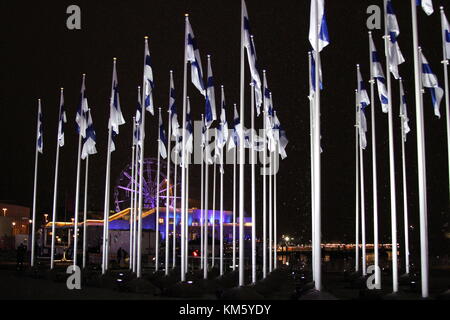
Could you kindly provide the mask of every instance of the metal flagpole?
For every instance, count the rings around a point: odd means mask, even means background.
[[[204,279],[207,279],[208,269],[208,235],[209,213],[208,201],[209,195],[208,196],[209,185],[209,181],[208,177],[209,171],[209,166],[208,159],[206,158],[205,169],[205,196],[204,200],[205,210],[205,220],[204,243],[204,264],[203,268],[204,272]],[[206,152],[206,145],[208,145],[209,141],[209,128],[206,128],[206,132],[205,151]],[[208,147],[208,151],[209,153],[209,149]]]
[[[33,205],[32,222],[31,227],[32,225],[31,240],[32,238],[31,253],[31,267],[35,266],[34,265],[35,251],[35,237],[36,215],[36,207],[37,185],[38,162],[38,155],[39,151],[38,146],[39,131],[41,110],[41,101],[42,100],[38,99],[38,108],[37,121],[36,136],[35,165],[34,176],[33,199]]]
[[[405,252],[405,270],[407,275],[409,275],[409,232],[408,213],[407,186],[406,173],[405,148],[406,134],[404,126],[405,119],[406,115],[400,110],[401,125],[402,149],[402,167],[403,189],[404,223]],[[400,90],[401,110],[403,106],[403,94]],[[399,78],[400,85],[401,87],[403,82],[402,78]]]
[[[385,0],[385,37],[384,35],[385,41],[386,69],[387,88],[388,94],[388,110],[389,152],[390,174],[390,187],[391,209],[391,223],[392,253],[393,293],[398,292],[398,277],[397,254],[397,237],[396,204],[395,169],[394,146],[393,127],[391,89],[391,76],[389,68],[389,44],[390,38],[387,27],[387,14],[386,10],[387,6],[387,0]]]
[[[134,197],[134,205],[133,228],[133,256],[132,260],[133,264],[133,272],[136,272],[137,256],[137,242],[136,244],[137,236],[137,222],[139,213],[138,196],[139,192],[138,177],[138,173],[140,158],[139,153],[140,155],[140,149],[139,138],[136,142],[135,155],[135,174],[133,178],[135,182]],[[140,87],[138,87],[138,97],[140,97]],[[138,129],[140,132],[140,126]]]
[[[244,225],[243,227],[244,221],[244,163],[245,159],[244,146],[244,141],[241,141],[239,146],[240,150],[239,177],[239,286],[243,286],[244,284]],[[242,140],[244,140],[244,124],[245,120],[244,113],[244,47],[244,0],[241,0],[241,47],[240,70],[240,110],[241,132],[240,136]]]
[[[311,235],[312,241],[311,239],[312,245],[315,241],[313,236],[314,228],[314,179],[314,123],[314,96],[309,96],[310,104],[310,154],[311,188]],[[313,86],[311,77],[312,69],[311,71],[312,61],[312,57],[311,52],[308,52],[309,68],[309,80],[310,94]],[[312,266],[312,273],[313,281],[315,281],[315,275],[316,267]],[[312,264],[314,264],[315,260],[315,254],[313,249],[312,251]]]
[[[263,148],[263,279],[265,279],[267,275],[267,232],[266,201],[266,173],[267,159],[266,161],[267,153],[267,144],[266,121],[267,113],[266,115],[267,106],[266,99],[263,99],[263,112],[262,110],[263,115],[262,120],[263,118],[263,141],[264,139]],[[267,83],[265,73],[267,72],[263,69],[263,85],[264,91],[267,87]]]
[[[169,102],[168,115],[168,136],[167,142],[168,140],[167,151],[167,167],[166,190],[166,208],[165,231],[165,275],[169,275],[169,229],[170,207],[170,191],[169,193],[170,187],[170,170],[171,160],[170,162],[171,156],[171,115],[170,104]],[[170,99],[171,93],[169,89],[169,101]],[[172,71],[170,71],[170,76],[172,79]]]
[[[315,61],[317,66],[315,69],[315,86],[316,90],[315,95],[315,113],[314,122],[315,120],[314,129],[315,129],[314,136],[314,167],[315,171],[314,178],[315,179],[314,184],[314,198],[315,202],[314,207],[315,211],[314,220],[315,218],[314,227],[314,235],[316,239],[313,250],[315,251],[315,264],[316,270],[315,289],[321,291],[321,170],[320,147],[320,136],[321,138],[320,130],[320,79],[319,68],[321,64],[319,48],[319,37],[321,24],[319,22],[318,11],[320,10],[315,10],[316,14],[316,34],[315,41],[317,50],[315,51],[316,57]],[[316,9],[318,8],[318,3],[316,3]]]
[[[87,200],[88,182],[88,178],[89,158],[89,154],[87,154],[86,157],[85,170],[84,201],[84,206],[83,227],[83,248],[82,265],[84,269],[86,266],[87,239]]]
[[[200,145],[201,151],[201,199],[200,220],[200,269],[203,269],[204,251],[204,144],[202,140]],[[204,119],[204,115],[202,114],[201,113],[202,129],[203,130]],[[203,137],[203,131],[202,133],[202,139]]]
[[[188,262],[188,248],[189,242],[188,244],[189,218],[189,171],[190,157],[190,153],[186,152],[186,186],[185,207],[185,273],[187,273],[189,267]],[[189,103],[189,97],[187,97],[188,101]]]
[[[135,138],[134,136],[136,128],[136,121],[134,116],[133,119],[133,128],[132,149],[132,168],[131,189],[132,190],[131,195],[130,216],[129,223],[130,233],[129,231],[130,241],[130,248],[129,250],[130,254],[130,258],[129,269],[132,270],[133,248],[133,229],[132,227],[134,219],[134,190],[135,182],[134,177],[135,169],[134,171],[135,155],[135,144],[134,142]]]
[[[178,150],[175,157],[174,155],[175,160],[174,171],[174,199],[173,204],[174,208],[173,213],[173,241],[172,260],[173,258],[172,265],[173,270],[176,266],[176,239],[177,235],[176,234],[177,214],[177,182],[178,162]],[[176,139],[178,139],[178,135],[176,135]]]
[[[220,275],[222,276],[224,272],[223,267],[224,244],[223,240],[224,236],[223,223],[224,216],[223,215],[223,180],[224,176],[223,155],[223,149],[225,146],[224,144],[220,149],[220,172],[221,176],[220,183]],[[223,133],[223,125],[222,127],[222,135]],[[223,91],[223,85],[222,87],[222,93]],[[219,142],[222,144],[223,142],[224,141]]]
[[[276,142],[275,147],[275,157],[276,155],[275,162],[274,175],[273,179],[274,179],[273,185],[274,191],[273,189],[274,203],[274,234],[273,241],[274,239],[274,243],[273,260],[274,258],[273,267],[274,271],[277,267],[277,178],[277,172],[279,168],[279,159],[278,142]],[[276,116],[276,112],[275,110],[275,114]]]
[[[103,246],[102,261],[103,259],[102,266],[102,274],[106,274],[105,273],[107,269],[108,253],[107,249],[109,245],[108,241],[109,239],[109,232],[108,228],[109,228],[108,222],[109,216],[109,199],[110,177],[110,170],[111,148],[111,138],[112,130],[110,120],[109,120],[108,140],[106,169],[105,188],[104,213],[103,234]]]
[[[362,251],[362,275],[366,276],[367,272],[366,263],[366,245],[365,222],[365,203],[364,168],[364,163],[363,148],[361,142],[361,133],[359,137],[360,138],[359,142],[360,172],[360,190],[361,220],[361,229]],[[359,125],[359,129],[361,130],[361,115],[362,109],[361,111],[360,97],[361,93],[360,92],[356,95],[358,96],[357,105]],[[358,64],[357,66],[358,73],[360,68]],[[357,83],[359,88],[359,83]]]
[[[189,14],[185,14],[185,30],[184,45],[183,80],[183,104],[182,143],[182,161],[181,194],[181,253],[181,281],[185,281],[185,263],[184,254],[185,256],[184,247],[184,223],[185,201],[185,183],[186,179],[185,164],[185,154],[186,150],[185,146],[186,142],[186,110],[187,88],[187,41],[188,31],[187,27],[188,19]]]
[[[268,255],[269,269],[269,273],[272,272],[272,243],[273,223],[273,205],[272,200],[273,196],[272,189],[272,182],[273,167],[272,156],[273,152],[269,150],[269,203],[269,234]]]
[[[375,275],[375,284],[377,289],[381,289],[381,276],[379,266],[379,251],[378,228],[378,203],[377,180],[377,175],[376,152],[376,141],[375,118],[375,98],[374,89],[375,81],[373,71],[373,63],[371,43],[372,43],[372,34],[369,30],[369,50],[370,72],[370,76],[371,104],[372,105],[371,112],[371,124],[372,146],[372,177],[373,187],[372,191],[373,195],[373,202],[374,244],[374,253]]]
[[[236,145],[234,149],[233,162],[233,223],[232,238],[233,260],[232,258],[233,263],[233,267],[232,268],[234,272],[236,268],[236,172],[237,152],[237,147]]]
[[[355,178],[356,176],[355,183],[356,187],[355,192],[356,201],[355,208],[355,223],[356,227],[355,242],[355,271],[359,273],[359,209],[360,211],[359,202],[359,194],[360,196],[359,187],[359,130],[358,109],[358,105],[357,88],[355,91],[355,140],[355,144],[356,166]]]
[[[414,67],[415,83],[416,112],[417,134],[418,166],[419,203],[420,231],[421,263],[421,273],[422,297],[427,298],[429,294],[428,285],[428,274],[429,270],[428,251],[428,238],[427,215],[426,172],[425,145],[424,119],[423,112],[422,89],[421,75],[419,57],[419,47],[417,18],[416,1],[412,0],[411,1],[413,40]]]
[[[140,278],[142,274],[142,219],[144,207],[143,200],[143,182],[144,153],[145,115],[146,111],[145,106],[145,95],[146,87],[145,78],[145,74],[143,77],[142,95],[141,102],[141,113],[140,134],[139,138],[141,142],[139,146],[140,151],[139,162],[140,160],[139,173],[139,186],[138,211],[139,217],[138,215],[137,246],[137,252],[136,256],[137,260],[137,278]],[[145,35],[144,40],[145,44],[148,40],[148,37]],[[146,57],[144,53],[144,66]]]
[[[214,153],[213,162],[214,160],[213,167],[213,206],[212,221],[212,247],[211,251],[212,257],[211,267],[214,268],[215,264],[215,226],[216,228],[215,221],[215,212],[216,206],[215,208],[216,200],[216,158]],[[215,149],[216,151],[217,137],[217,129],[215,129]]]
[[[251,156],[251,177],[252,181],[251,190],[251,198],[252,204],[251,208],[252,226],[252,233],[251,237],[252,241],[252,283],[256,283],[256,239],[256,207],[255,184],[255,165],[256,161],[255,146],[254,118],[255,100],[255,91],[254,84],[253,80],[250,84],[251,92],[251,150],[250,148]]]
[[[57,209],[57,190],[58,178],[59,156],[59,151],[60,147],[59,142],[59,128],[58,126],[57,145],[55,165],[55,172],[54,187],[53,208],[52,225],[52,229],[51,252],[51,264],[50,268],[53,269],[54,267],[55,241],[55,232],[56,232],[55,228]],[[59,120],[59,126],[61,126],[62,125],[61,120],[62,122],[61,115],[61,107],[60,105]],[[61,101],[63,98],[63,88],[61,88]],[[61,103],[63,103],[62,100]]]
[[[448,163],[449,171],[449,194],[450,192],[450,114],[449,116],[450,110],[450,97],[448,79],[448,66],[449,62],[447,58],[446,51],[446,37],[444,24],[445,16],[444,9],[441,5],[440,9],[441,17],[442,32],[443,52],[443,58],[442,62],[444,71],[445,89],[446,114],[447,140]]]
[[[159,269],[159,252],[160,248],[159,241],[160,236],[159,231],[159,222],[160,192],[160,139],[161,141],[159,126],[158,127],[158,143],[157,170],[157,186],[156,195],[157,193],[156,202],[156,213],[155,222],[156,230],[155,235],[156,239],[155,264],[155,271],[156,273]],[[159,115],[161,118],[161,108],[159,108]]]

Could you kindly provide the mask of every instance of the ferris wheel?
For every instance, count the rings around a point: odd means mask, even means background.
[[[157,186],[158,182],[157,175],[157,158],[144,158],[143,175],[143,207],[147,209],[155,208],[157,205]],[[116,182],[116,185],[114,189],[114,200],[116,212],[118,212],[131,207],[131,198],[134,193],[132,186],[133,179],[132,174],[132,164],[130,163],[122,170]],[[166,184],[167,172],[167,166],[166,162],[160,161],[159,189],[159,206],[165,206],[166,202],[167,182]],[[171,173],[169,191],[170,204],[173,205],[173,199],[172,190],[173,184],[174,166],[171,167]],[[140,178],[138,171],[136,183],[137,181],[138,191]]]

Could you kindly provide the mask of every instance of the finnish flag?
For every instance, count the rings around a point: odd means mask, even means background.
[[[208,55],[208,59],[207,82],[206,96],[205,111],[205,120],[207,128],[211,127],[212,122],[216,120],[217,119],[216,114],[215,93],[214,84],[214,80],[211,66],[211,62],[210,55]]]
[[[400,33],[400,31],[396,16],[392,5],[392,1],[388,0],[386,3],[387,23],[387,28],[388,34],[390,39],[388,48],[389,48],[388,52],[389,70],[393,75],[395,79],[399,79],[400,77],[398,69],[398,66],[404,62],[405,60],[400,49],[397,39]]]
[[[36,147],[39,153],[43,154],[43,116],[41,108],[41,101],[42,100],[38,99],[38,115],[37,128],[37,132]]]
[[[445,55],[445,59],[450,59],[450,26],[448,21],[442,8],[441,10],[441,14],[443,39],[444,45]]]
[[[64,96],[63,89],[61,89],[60,98],[60,108],[59,115],[58,134],[58,141],[59,147],[63,147],[65,142],[64,137],[64,125],[67,121],[67,120],[64,103]]]
[[[177,138],[178,134],[179,124],[177,115],[177,111],[175,102],[176,98],[174,84],[173,77],[173,73],[171,70],[170,75],[170,83],[169,104],[169,114],[171,123],[172,131],[172,136]]]
[[[96,134],[93,125],[93,121],[91,115],[90,109],[89,108],[87,114],[88,118],[87,121],[86,136],[83,144],[81,157],[84,161],[88,155],[92,155],[97,153],[96,146]]]
[[[161,110],[159,110],[159,137],[158,141],[159,145],[159,155],[164,159],[166,159],[167,155],[167,151],[166,147],[167,143],[167,139],[163,124],[161,113]]]
[[[135,131],[133,134],[133,144],[136,145],[140,145],[141,143],[140,134],[141,136],[140,127],[140,126],[142,122],[141,113],[142,115],[142,104],[140,88],[138,85],[138,91],[136,109],[135,120],[136,122]]]
[[[190,104],[189,97],[187,97],[187,102],[186,107],[187,111],[186,116],[186,151],[191,154],[193,153],[193,127],[191,115]]]
[[[145,48],[144,71],[144,81],[143,85],[144,95],[144,104],[145,110],[149,111],[154,116],[153,92],[154,86],[153,73],[151,63],[151,58],[148,45],[148,40],[149,39],[145,38]]]
[[[257,111],[257,117],[260,113],[260,108],[262,104],[262,100],[261,79],[258,71],[257,62],[256,52],[252,33],[251,35],[251,30],[246,6],[245,1],[242,1],[243,19],[243,26],[244,30],[242,30],[243,34],[243,44],[246,49],[249,66],[252,80],[255,85],[255,99]]]
[[[330,42],[327,25],[325,13],[325,8],[324,0],[311,0],[310,15],[310,19],[309,40],[312,47],[316,51],[321,52],[323,48],[327,46]],[[318,39],[319,46],[317,49],[316,44],[317,37]]]
[[[240,132],[241,134],[242,127],[237,109],[237,107],[235,103],[234,105],[234,114],[233,125],[233,129],[231,133],[231,137],[229,145],[228,150],[230,150],[238,146],[239,146],[240,136]]]
[[[316,86],[315,73],[316,64],[314,56],[315,56],[315,51],[309,53],[311,57],[311,64],[310,69],[311,71],[309,79],[310,83],[310,90],[309,99],[313,99],[316,90],[315,87]],[[319,75],[319,86],[320,90],[323,90],[322,74],[322,70],[320,64],[319,66],[319,71],[318,69]]]
[[[434,110],[434,114],[440,119],[440,112],[439,110],[441,101],[444,94],[443,89],[439,87],[438,80],[436,76],[432,71],[430,66],[427,60],[421,51],[422,75],[422,82],[423,86],[429,89],[432,99]]]
[[[367,131],[367,122],[365,116],[365,108],[370,104],[370,100],[365,87],[365,84],[362,78],[359,66],[358,64],[357,69],[358,91],[358,104],[360,108],[359,117],[360,115],[359,121],[360,143],[362,149],[365,149],[367,145],[366,133]]]
[[[403,137],[404,141],[406,141],[407,135],[411,130],[410,129],[409,124],[408,126],[409,119],[407,115],[407,110],[406,97],[403,86],[403,82],[401,78],[399,82],[400,86],[400,93],[401,97],[400,110],[400,115],[402,127]]]
[[[115,151],[115,139],[119,132],[119,126],[125,123],[121,110],[120,105],[119,93],[118,86],[118,82],[116,68],[116,61],[114,58],[113,66],[112,87],[111,91],[110,104],[110,113],[109,124],[111,127],[111,152]]]
[[[228,130],[228,126],[226,118],[225,105],[225,101],[224,88],[225,87],[221,86],[221,109],[220,120],[218,128],[218,147],[222,149],[225,146],[228,139],[229,134]]]
[[[417,6],[421,6],[423,10],[428,16],[432,14],[434,12],[432,0],[416,0],[416,2]]]
[[[287,157],[286,148],[289,141],[288,141],[286,133],[281,124],[275,112],[274,116],[274,120],[273,122],[274,124],[273,129],[274,133],[275,143],[278,144],[278,152],[282,159],[284,159]]]
[[[88,111],[89,107],[88,106],[87,96],[85,82],[85,76],[83,73],[82,81],[80,102],[77,108],[76,118],[75,120],[77,124],[77,131],[84,139],[86,136],[86,132],[87,122],[86,115]]]
[[[377,80],[377,86],[379,98],[382,108],[382,112],[387,113],[388,111],[388,105],[389,103],[388,98],[388,94],[386,86],[386,81],[380,59],[374,43],[372,37],[370,37],[370,45],[372,64],[372,70],[371,70],[373,78]]]
[[[186,47],[186,57],[187,61],[184,63],[190,62],[191,68],[191,80],[194,85],[200,92],[204,96],[206,96],[203,80],[203,75],[199,51],[195,37],[191,26],[188,17],[186,17],[186,41],[185,39]]]

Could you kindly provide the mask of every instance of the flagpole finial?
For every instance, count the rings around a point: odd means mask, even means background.
[[[444,7],[442,6],[440,6],[440,11],[443,11],[444,9]]]
[[[225,88],[224,87],[224,85],[221,85],[221,89]]]
[[[189,16],[189,14],[187,13],[185,13],[185,17],[188,18]]]
[[[117,60],[117,58],[115,56],[113,59],[114,64]]]
[[[148,40],[148,36],[144,36],[144,39],[147,40]]]
[[[373,35],[372,34],[372,32],[370,31],[368,31],[369,36]]]
[[[63,89],[65,88],[61,87],[61,91],[65,90]]]
[[[169,74],[173,74],[173,70],[168,71],[171,73]]]
[[[266,72],[265,68],[263,71],[263,74],[267,73]]]

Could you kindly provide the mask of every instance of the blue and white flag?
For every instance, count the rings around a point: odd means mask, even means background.
[[[93,121],[91,115],[90,109],[88,109],[87,116],[88,117],[87,121],[86,136],[84,139],[82,150],[81,158],[85,160],[88,155],[92,155],[97,153],[96,146],[96,134],[93,125]]]
[[[274,134],[275,142],[278,146],[278,152],[282,159],[284,159],[287,157],[286,148],[288,141],[286,133],[281,124],[277,116],[275,110],[274,114],[273,125],[273,129],[272,129]]]
[[[231,138],[229,143],[228,150],[230,150],[234,148],[239,146],[240,136],[240,134],[242,127],[237,109],[237,107],[235,103],[234,106],[234,111],[233,128],[231,132],[230,137]]]
[[[87,116],[87,112],[89,108],[88,105],[86,89],[85,82],[85,76],[83,73],[82,81],[80,102],[77,108],[76,118],[75,120],[77,124],[77,133],[79,133],[84,139],[86,135],[87,120],[86,118]]]
[[[227,120],[226,121],[225,102],[224,88],[225,87],[221,86],[221,108],[220,121],[218,127],[218,132],[217,130],[218,135],[217,140],[218,138],[218,147],[221,149],[225,146],[229,136]]]
[[[255,85],[255,99],[257,111],[257,117],[260,113],[260,108],[262,104],[262,100],[261,79],[258,71],[257,62],[256,52],[252,35],[246,6],[245,1],[242,1],[243,19],[243,26],[244,30],[242,30],[243,34],[243,44],[246,49],[249,66],[252,80]]]
[[[406,141],[407,135],[411,130],[410,129],[409,124],[408,126],[409,119],[407,115],[407,110],[406,97],[403,86],[403,81],[400,79],[399,83],[400,87],[401,102],[400,107],[400,114],[402,129],[403,136],[403,140]]]
[[[109,124],[111,127],[111,149],[110,147],[111,152],[115,151],[115,139],[119,132],[119,126],[125,123],[121,110],[120,105],[118,86],[118,82],[116,68],[116,61],[114,58],[113,66],[112,87],[111,91],[110,104],[110,113]]]
[[[312,47],[315,51],[321,52],[323,48],[327,46],[330,42],[328,31],[327,23],[326,21],[324,0],[311,0],[310,15],[310,19],[309,40]],[[318,39],[319,46],[317,49],[316,45],[317,37]]]
[[[365,87],[365,84],[362,78],[360,70],[358,65],[357,71],[358,89],[357,93],[358,95],[358,105],[360,109],[359,116],[359,127],[360,139],[361,149],[365,149],[367,145],[366,133],[367,131],[367,122],[365,116],[365,108],[370,104],[370,100]]]
[[[208,60],[207,81],[206,98],[205,107],[205,120],[207,128],[210,128],[212,122],[216,120],[217,119],[216,112],[215,96],[214,81],[211,65],[211,60],[209,54],[208,56]]]
[[[443,38],[443,42],[445,53],[445,59],[450,59],[450,26],[448,21],[446,17],[443,9],[441,9],[441,19]]]
[[[392,4],[392,0],[387,0],[385,9],[387,17],[387,31],[390,39],[389,44],[389,50],[388,54],[389,68],[395,79],[399,79],[400,77],[398,69],[398,66],[404,62],[406,62],[401,52],[397,39],[400,33],[400,31],[396,16]]]
[[[58,134],[58,141],[59,147],[63,147],[64,145],[64,125],[67,121],[67,120],[64,103],[64,96],[63,89],[61,89],[60,98],[60,108],[59,115]]]
[[[416,2],[417,6],[421,6],[423,10],[428,16],[432,14],[434,12],[432,0],[416,0]]]
[[[423,86],[429,89],[432,99],[434,110],[434,114],[440,119],[440,112],[439,110],[441,101],[444,94],[443,89],[439,87],[438,80],[436,76],[433,72],[427,60],[421,51],[422,75],[422,82]]]
[[[186,58],[188,60],[184,63],[190,62],[191,68],[191,80],[194,85],[200,92],[204,96],[206,96],[206,92],[204,86],[203,79],[203,75],[201,63],[200,55],[196,40],[191,26],[188,17],[186,17],[186,41],[185,39],[186,47]]]
[[[386,86],[386,81],[380,59],[374,43],[372,37],[370,37],[370,45],[372,64],[372,76],[377,82],[377,86],[379,98],[382,108],[383,113],[388,113],[388,109],[389,103],[388,98],[388,94]]]
[[[163,124],[161,113],[161,108],[159,111],[159,137],[158,141],[159,145],[159,155],[164,159],[166,159],[167,155],[167,151],[166,147],[167,143],[167,139]]]
[[[309,79],[310,83],[310,90],[309,99],[314,99],[314,95],[316,90],[315,88],[316,84],[316,80],[315,73],[316,64],[314,56],[315,56],[315,51],[313,51],[309,53],[309,54],[311,58],[311,64],[310,69],[311,71]],[[322,73],[321,66],[319,63],[319,71],[318,69],[319,75],[319,86],[320,90],[323,90]]]
[[[151,58],[149,50],[148,41],[147,36],[145,39],[145,48],[144,71],[143,85],[144,95],[144,102],[145,110],[149,111],[153,116],[154,114],[153,92],[154,86],[153,73],[151,63]]]
[[[41,101],[42,100],[38,99],[38,108],[37,127],[37,132],[36,147],[39,153],[43,154],[43,116],[41,108]]]
[[[187,108],[186,117],[186,145],[185,147],[187,152],[191,154],[193,153],[193,125],[191,116],[190,103],[189,97],[187,97],[186,110]]]
[[[172,136],[176,138],[178,135],[179,124],[177,115],[177,111],[175,102],[176,98],[174,84],[173,77],[173,73],[171,70],[170,75],[170,83],[169,104],[169,116],[170,116]]]
[[[135,126],[135,130],[133,134],[133,145],[140,145],[141,143],[140,134],[141,134],[140,130],[140,126],[142,122],[141,113],[142,115],[142,103],[140,87],[138,85],[138,91],[136,109],[135,120],[136,124]]]

